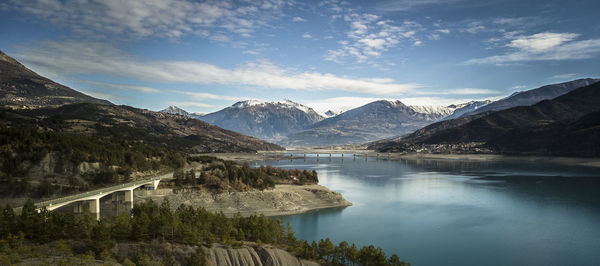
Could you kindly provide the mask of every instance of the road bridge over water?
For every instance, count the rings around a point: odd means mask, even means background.
[[[370,157],[379,159],[382,158],[390,158],[391,154],[389,153],[383,153],[377,152],[373,150],[345,149],[291,149],[283,151],[266,151],[258,152],[267,158],[278,159],[288,159],[292,160],[297,159],[306,159],[306,157],[316,157],[318,161],[321,158],[331,158],[335,155],[343,158],[346,157],[354,159],[360,158],[364,158],[366,160]]]

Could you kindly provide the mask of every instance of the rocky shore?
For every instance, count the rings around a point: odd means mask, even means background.
[[[289,215],[303,213],[308,211],[326,208],[343,207],[351,206],[352,204],[343,198],[341,194],[330,190],[323,186],[316,185],[276,185],[274,189],[261,190],[255,190],[240,192],[223,192],[219,193],[203,190],[199,190],[179,191],[174,193],[172,189],[161,189],[154,191],[144,191],[136,192],[136,196],[140,199],[151,199],[158,202],[162,202],[165,198],[169,199],[172,209],[175,209],[182,204],[194,206],[201,206],[212,212],[222,212],[226,215],[231,216],[239,212],[242,216],[248,216],[254,214],[262,214],[269,216]]]

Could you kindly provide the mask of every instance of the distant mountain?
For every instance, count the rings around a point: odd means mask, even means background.
[[[11,57],[0,51],[0,105],[16,108],[35,108],[51,106],[58,106],[66,104],[79,103],[93,103],[111,105],[109,101],[99,99],[89,96],[41,76],[27,68]]]
[[[202,120],[220,127],[238,132],[266,140],[277,142],[289,134],[295,132],[302,130],[325,118],[323,117],[310,108],[300,104],[287,100],[276,102],[267,102],[252,100],[238,102],[231,106],[216,112],[205,115],[199,118]]]
[[[447,116],[443,118],[443,120],[447,120],[456,118],[461,116],[464,114],[473,112],[491,103],[493,101],[489,100],[486,100],[482,101],[471,101],[466,103],[460,104],[453,104],[446,107],[452,110],[453,110],[452,114]]]
[[[464,113],[464,115],[471,115],[491,111],[497,111],[507,109],[518,106],[531,106],[543,100],[552,99],[578,88],[586,86],[600,81],[600,79],[591,79],[580,79],[568,82],[543,86],[542,87],[521,92],[516,92],[505,98],[488,104],[471,112]]]
[[[375,140],[409,133],[424,126],[439,120],[453,112],[449,108],[441,107],[408,106],[399,101],[393,101],[379,100],[345,112],[314,124],[307,129],[290,135],[280,143],[287,146],[310,146],[337,145],[361,143]]]
[[[382,141],[372,144],[369,148],[385,151],[411,151],[433,149],[437,152],[454,152],[458,150],[471,152],[475,149],[487,149],[493,152],[513,154],[531,154],[577,156],[600,156],[600,140],[599,135],[600,129],[600,81],[591,85],[576,89],[568,93],[551,100],[544,100],[532,106],[521,106],[499,111],[493,111],[436,123],[415,132],[403,138]]]
[[[176,106],[170,106],[158,112],[173,114],[175,114],[180,115],[196,119],[198,119],[203,115],[201,114],[195,113],[191,113],[184,110]]]

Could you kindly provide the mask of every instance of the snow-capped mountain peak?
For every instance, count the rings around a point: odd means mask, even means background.
[[[190,115],[189,114],[188,112],[176,106],[170,106],[166,108],[160,111],[160,112],[172,114],[176,114],[186,116]]]
[[[258,100],[247,100],[243,101],[239,101],[232,105],[233,108],[247,108],[252,106],[263,105],[267,102],[259,100]]]
[[[175,114],[180,115],[192,118],[198,119],[204,114],[188,112],[176,106],[170,106],[158,112],[173,114]]]

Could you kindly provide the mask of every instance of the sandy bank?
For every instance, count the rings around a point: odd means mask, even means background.
[[[317,185],[276,185],[275,189],[261,191],[259,190],[254,190],[243,192],[229,192],[217,193],[206,191],[200,191],[196,190],[174,194],[171,189],[160,189],[156,191],[145,191],[135,196],[141,199],[151,199],[160,202],[165,198],[169,199],[172,208],[175,209],[181,204],[196,206],[201,206],[212,212],[217,212],[221,211],[225,214],[229,216],[239,213],[244,216],[248,216],[254,214],[263,214],[267,216],[292,215],[318,209],[351,206],[351,203],[345,200],[341,194],[330,190],[323,186]]]

